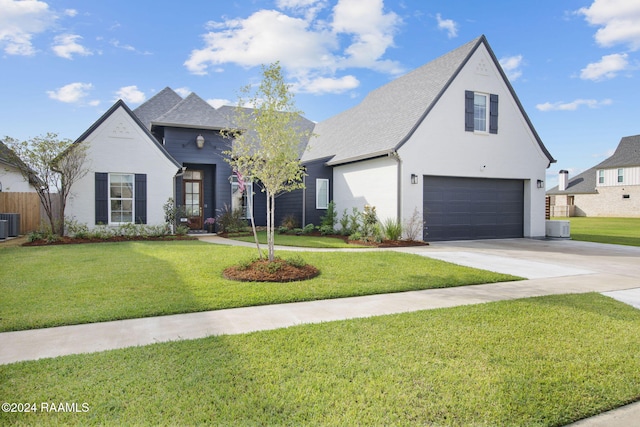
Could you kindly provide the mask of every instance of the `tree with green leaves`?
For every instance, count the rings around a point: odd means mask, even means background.
[[[25,180],[34,187],[49,221],[52,232],[61,236],[64,235],[64,215],[67,201],[70,195],[73,184],[86,175],[88,170],[85,166],[87,144],[74,144],[70,139],[59,139],[56,133],[47,133],[46,135],[33,138],[27,141],[19,141],[9,137],[5,137],[5,143],[10,150],[9,156],[13,157],[12,161]]]
[[[262,66],[262,82],[256,87],[249,85],[241,89],[231,128],[226,130],[226,134],[233,137],[231,149],[226,152],[226,160],[236,172],[240,173],[245,180],[257,183],[267,195],[267,233],[268,259],[271,263],[275,260],[274,249],[275,225],[275,198],[280,194],[303,188],[304,168],[299,159],[299,145],[311,136],[310,131],[300,126],[300,117],[304,114],[296,109],[293,95],[284,81],[281,65],[277,62],[268,66]],[[255,108],[245,108],[248,104]]]

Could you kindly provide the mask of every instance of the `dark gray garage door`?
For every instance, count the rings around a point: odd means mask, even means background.
[[[426,228],[425,241],[489,239],[523,237],[524,197],[524,184],[522,180],[463,178],[432,176],[424,176],[423,212]]]

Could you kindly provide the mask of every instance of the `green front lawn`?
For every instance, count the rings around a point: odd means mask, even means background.
[[[358,245],[346,243],[343,239],[334,237],[305,235],[299,235],[282,234],[276,233],[275,236],[274,241],[276,245],[301,247],[320,248],[358,248],[367,247]],[[256,243],[253,234],[250,235],[230,236],[231,239],[247,242]],[[266,231],[257,231],[258,239],[261,244],[266,245],[267,242]]]
[[[225,280],[221,273],[226,267],[255,256],[255,249],[208,244],[196,241],[175,241],[171,242],[142,242],[106,243],[39,247],[8,247],[0,250],[0,280],[0,331],[6,331],[220,309],[225,308],[312,300],[517,280],[511,276],[454,265],[420,256],[386,251],[303,253],[302,258],[321,270],[321,275],[309,281],[286,283],[247,283]],[[300,253],[278,251],[277,256],[289,257]]]
[[[35,402],[38,413],[0,413],[0,424],[75,425],[402,425],[472,426],[560,426],[640,399],[640,311],[598,294],[544,297],[302,326],[242,335],[216,337],[0,366],[0,394],[4,402]],[[70,413],[41,412],[41,403],[75,403],[88,412]]]
[[[590,217],[570,217],[571,237],[573,240],[625,245],[636,246],[640,246],[640,218],[612,218]],[[565,218],[553,218],[556,219],[567,219]]]

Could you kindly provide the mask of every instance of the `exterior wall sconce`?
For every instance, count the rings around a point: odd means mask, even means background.
[[[198,149],[202,149],[204,145],[205,140],[203,136],[200,134],[199,134],[196,139],[196,144],[198,148]]]
[[[411,174],[411,184],[418,184],[418,175],[414,174]]]
[[[537,188],[541,189],[542,188],[544,187],[544,181],[543,181],[539,179],[537,181]]]

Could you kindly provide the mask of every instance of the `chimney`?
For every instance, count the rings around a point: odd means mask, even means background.
[[[559,173],[558,186],[558,190],[560,191],[564,191],[567,189],[568,181],[568,176],[569,172],[566,170],[560,170]]]

